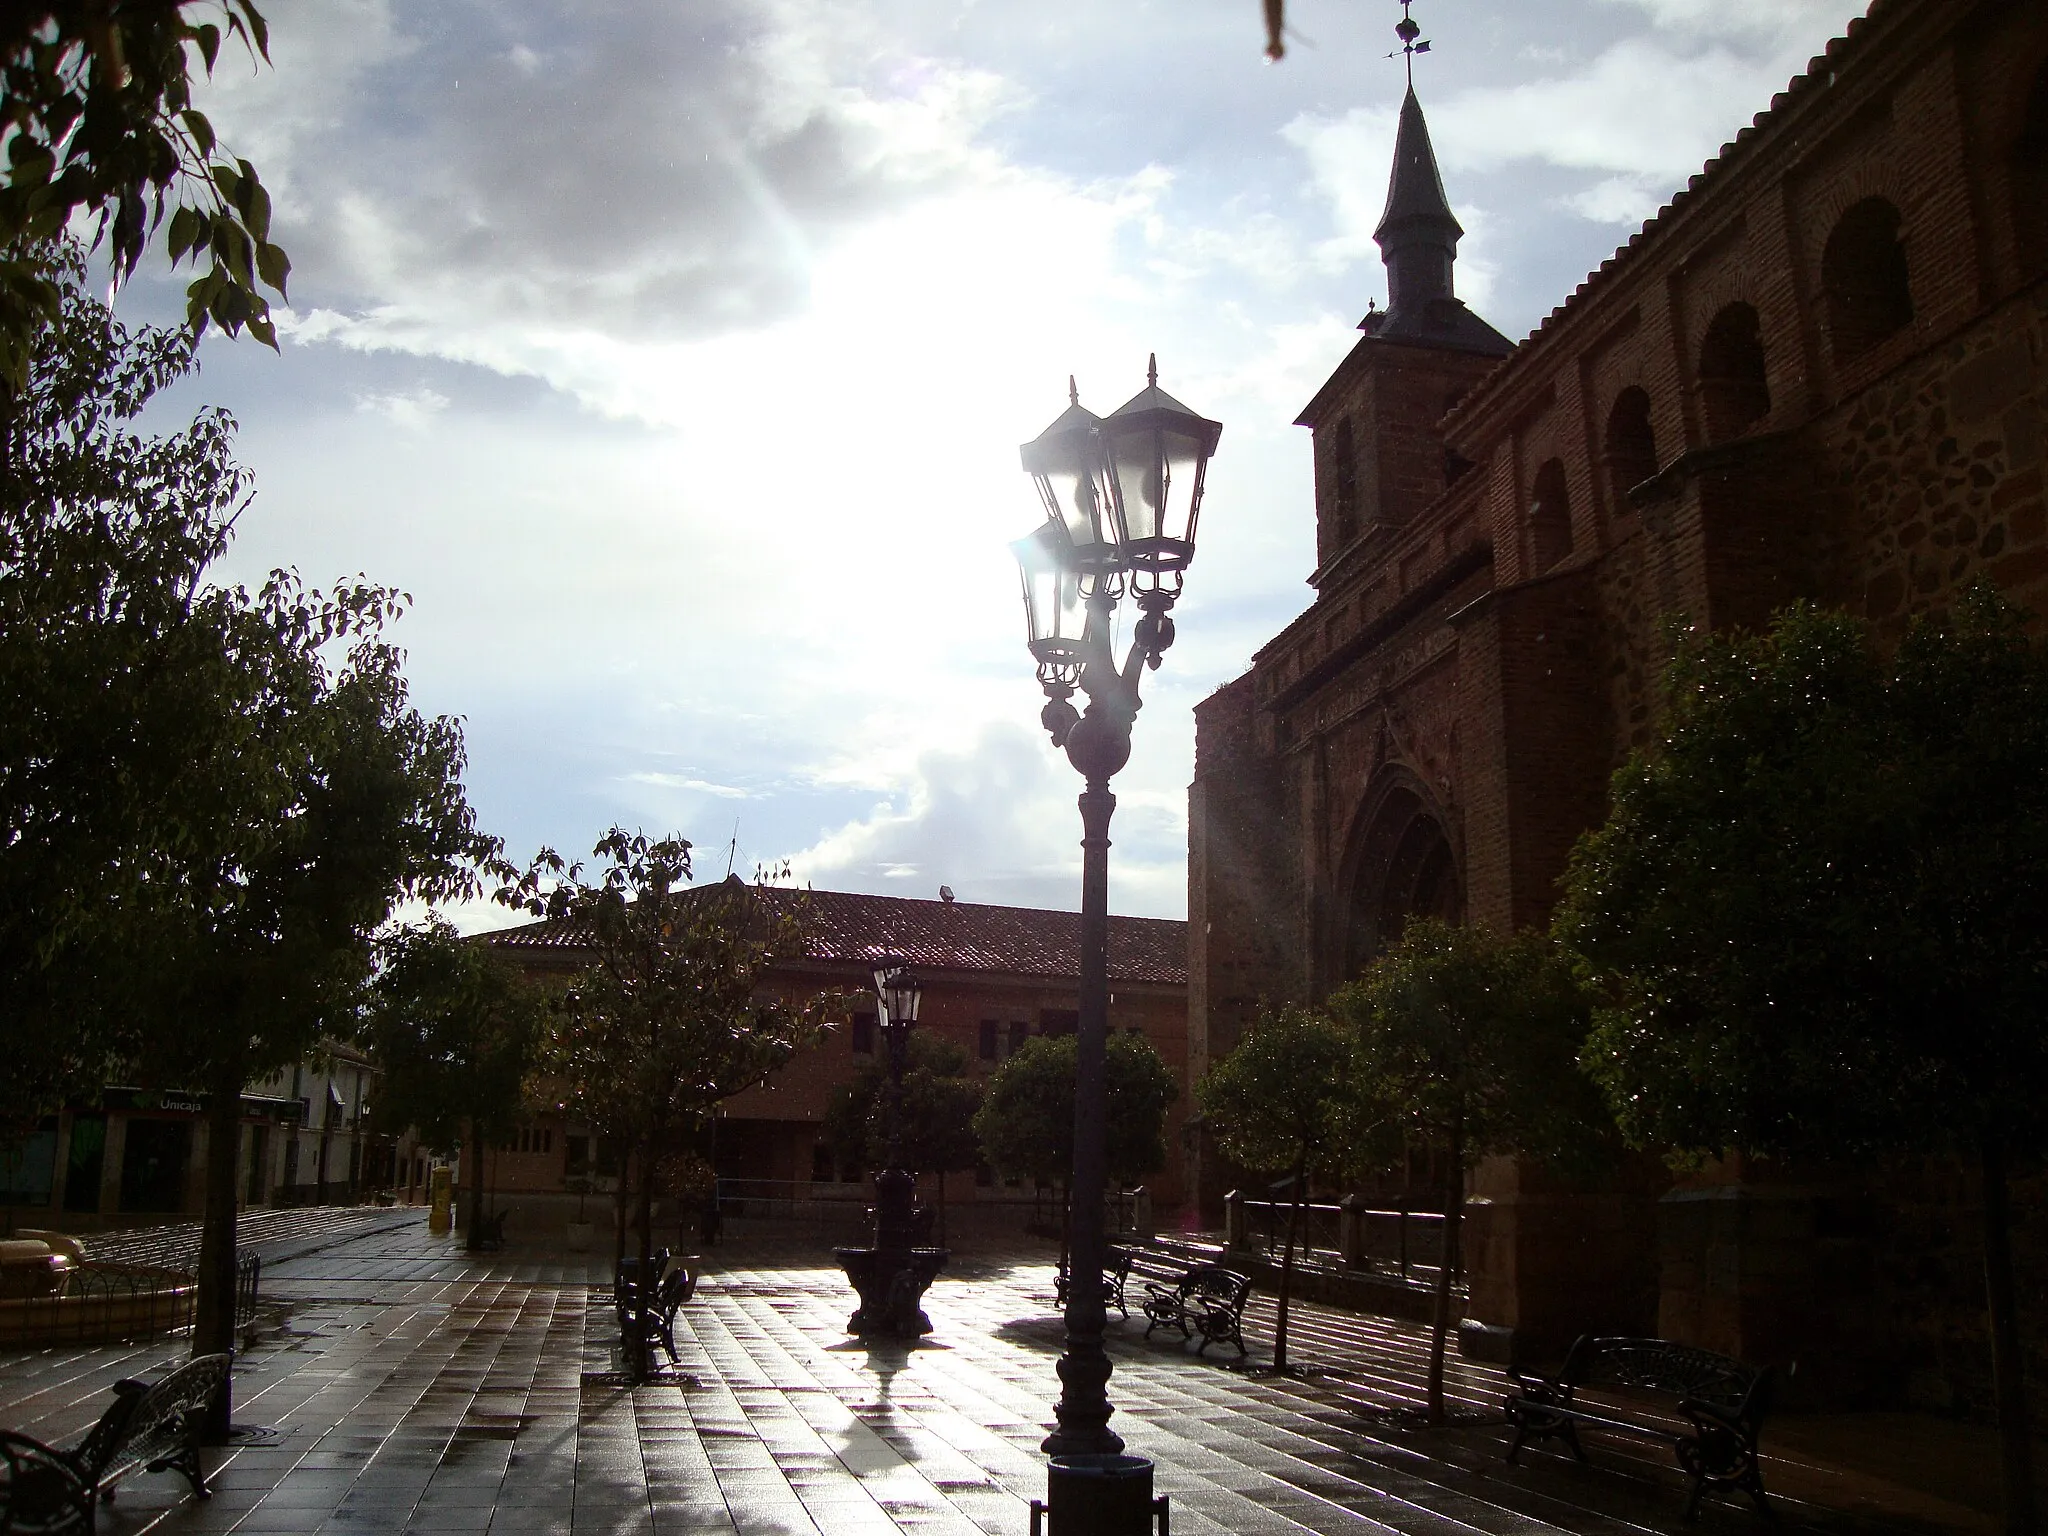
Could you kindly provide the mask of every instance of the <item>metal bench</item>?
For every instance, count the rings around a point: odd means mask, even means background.
[[[0,1431],[0,1531],[25,1536],[60,1536],[94,1530],[99,1503],[112,1501],[118,1481],[136,1471],[176,1471],[185,1477],[199,1500],[209,1498],[199,1454],[199,1439],[207,1408],[219,1396],[233,1362],[230,1353],[198,1356],[154,1383],[129,1379],[114,1383],[115,1399],[77,1447],[65,1451],[13,1431]]]
[[[1533,1376],[1511,1367],[1515,1388],[1505,1400],[1505,1411],[1516,1432],[1506,1457],[1513,1463],[1528,1439],[1562,1439],[1581,1462],[1587,1460],[1577,1432],[1580,1426],[1671,1443],[1680,1468],[1693,1480],[1686,1518],[1694,1518],[1706,1490],[1740,1489],[1766,1517],[1771,1514],[1760,1474],[1757,1438],[1774,1393],[1774,1372],[1710,1352],[1656,1338],[1582,1336],[1575,1342],[1556,1376]],[[1579,1395],[1587,1389],[1610,1388],[1675,1400],[1671,1408],[1689,1427],[1653,1417],[1647,1408],[1606,1398],[1591,1403]]]
[[[651,1294],[644,1299],[640,1281],[622,1274],[615,1283],[615,1303],[623,1339],[633,1336],[633,1314],[639,1313],[639,1336],[649,1351],[658,1342],[674,1364],[679,1362],[673,1331],[677,1311],[693,1296],[697,1278],[688,1268],[664,1253],[658,1263],[649,1266],[660,1277]]]
[[[1143,1307],[1148,1323],[1145,1338],[1161,1325],[1179,1327],[1185,1341],[1199,1333],[1202,1341],[1196,1352],[1201,1356],[1212,1343],[1234,1343],[1241,1359],[1248,1353],[1242,1334],[1242,1320],[1251,1285],[1250,1277],[1217,1265],[1208,1264],[1191,1267],[1170,1286],[1148,1282]]]
[[[1105,1308],[1113,1304],[1123,1318],[1129,1319],[1126,1289],[1132,1270],[1134,1255],[1130,1249],[1110,1248],[1106,1256],[1108,1262],[1103,1272],[1103,1297]],[[1071,1273],[1063,1266],[1055,1277],[1055,1304],[1063,1310],[1067,1304],[1071,1286]]]

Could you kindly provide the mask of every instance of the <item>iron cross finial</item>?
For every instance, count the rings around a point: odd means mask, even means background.
[[[1403,17],[1394,29],[1402,44],[1399,52],[1404,58],[1408,86],[1413,89],[1413,55],[1430,51],[1431,45],[1429,40],[1420,38],[1421,29],[1408,12],[1413,0],[1399,0],[1403,8]]]

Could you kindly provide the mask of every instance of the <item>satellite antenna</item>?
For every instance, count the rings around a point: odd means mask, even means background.
[[[951,905],[956,899],[955,894],[950,885],[940,885],[939,894],[942,902]]]

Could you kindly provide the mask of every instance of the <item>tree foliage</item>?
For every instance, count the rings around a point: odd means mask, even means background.
[[[1274,1349],[1274,1370],[1287,1370],[1287,1337],[1294,1255],[1307,1188],[1316,1178],[1399,1150],[1386,1147],[1389,1115],[1360,1071],[1357,1031],[1323,1014],[1291,1008],[1262,1014],[1227,1055],[1214,1062],[1196,1086],[1196,1100],[1223,1156],[1254,1172],[1291,1176],[1290,1212],[1283,1254]]]
[[[2048,710],[2048,650],[2027,638],[2018,615],[1987,588],[1967,592],[1949,618],[1919,621],[1887,657],[1853,618],[1805,607],[1788,610],[1765,635],[1693,638],[1670,666],[1663,740],[1616,774],[1609,822],[1582,841],[1571,862],[1558,931],[1581,952],[1603,993],[1587,1060],[1631,1140],[1688,1154],[1961,1152],[1978,1160],[1984,1185],[1987,1293],[2006,1457],[2009,1525],[2032,1524],[2025,1413],[2005,1220],[2007,1160],[2048,1150]]]
[[[1029,1178],[1039,1185],[1065,1185],[1073,1166],[1076,1041],[1072,1036],[1032,1037],[991,1076],[973,1124],[987,1162],[1006,1178]],[[1106,1172],[1119,1185],[1134,1185],[1165,1164],[1165,1115],[1179,1092],[1172,1075],[1154,1048],[1139,1035],[1111,1034],[1105,1054]]]
[[[131,1046],[133,1009],[152,989],[133,959],[158,854],[190,845],[192,809],[232,721],[218,694],[220,669],[238,614],[232,598],[204,586],[205,569],[225,549],[247,482],[232,456],[233,421],[223,410],[204,411],[184,429],[157,437],[132,426],[152,400],[193,368],[193,339],[183,331],[125,328],[88,289],[82,250],[60,240],[35,251],[36,270],[61,296],[57,323],[39,330],[27,385],[0,404],[0,836],[0,1035],[10,1066],[0,1077],[0,1134],[100,1085]]]
[[[26,385],[38,330],[60,319],[63,291],[37,260],[35,245],[61,236],[80,215],[94,218],[94,244],[106,244],[117,282],[131,276],[154,232],[166,222],[170,261],[204,266],[187,289],[188,325],[196,337],[213,323],[233,335],[245,326],[267,345],[277,345],[263,287],[283,296],[290,266],[284,252],[269,240],[270,198],[253,166],[224,152],[207,117],[192,105],[195,72],[212,75],[224,41],[243,48],[252,62],[268,60],[268,26],[252,0],[173,0],[146,4],[85,0],[32,0],[0,10],[0,137],[6,140],[5,166],[0,168],[0,397]]]
[[[1617,773],[1609,822],[1580,843],[1570,867],[1558,931],[1590,961],[1606,1000],[1588,1059],[1632,1140],[1710,1156],[1735,1146],[1759,1152],[1973,1150],[1989,1135],[2018,1152],[2048,1145],[2048,1038],[2038,1024],[2048,1000],[2048,660],[1993,594],[1969,594],[1950,621],[1917,624],[1889,660],[1845,614],[1792,609],[1765,635],[1695,640],[1672,664],[1664,740]]]
[[[379,1130],[396,1136],[411,1128],[426,1146],[445,1152],[457,1148],[465,1125],[474,1124],[488,1140],[499,1140],[515,1129],[522,1112],[525,1081],[534,1062],[545,1009],[545,997],[485,945],[463,938],[445,919],[431,917],[423,923],[399,927],[381,937],[363,1037],[381,1074],[374,1119]]]
[[[463,938],[444,920],[432,918],[422,924],[401,926],[382,937],[365,1017],[364,1038],[382,1074],[373,1117],[379,1129],[396,1136],[411,1127],[430,1148],[452,1151],[468,1136],[472,1193],[466,1209],[472,1245],[477,1240],[482,1213],[484,1148],[509,1136],[518,1124],[545,1014],[545,997],[486,946]]]
[[[499,900],[565,926],[593,957],[559,999],[542,1063],[561,1091],[560,1106],[633,1155],[641,1174],[637,1240],[643,1260],[650,1253],[653,1174],[661,1160],[694,1143],[715,1105],[759,1083],[816,1038],[823,1021],[842,1006],[834,993],[791,1002],[766,991],[767,971],[778,957],[802,953],[803,920],[789,905],[757,901],[737,878],[690,891],[691,843],[677,836],[654,839],[613,826],[594,846],[595,879],[551,850],[543,850],[520,878],[500,889]]]
[[[973,1120],[981,1101],[981,1086],[969,1070],[966,1055],[955,1045],[927,1031],[913,1030],[907,1042],[907,1063],[903,1079],[901,1142],[903,1166],[913,1172],[939,1174],[973,1168],[981,1154]],[[883,1168],[890,1138],[887,1062],[878,1058],[863,1062],[850,1082],[840,1085],[828,1105],[824,1125],[826,1141],[843,1165]]]
[[[1384,1110],[1359,1075],[1357,1031],[1324,1015],[1295,1007],[1262,1014],[1228,1054],[1214,1062],[1196,1086],[1196,1100],[1222,1154],[1244,1168],[1263,1174],[1293,1174],[1308,1180],[1375,1160],[1372,1152],[1384,1149]]]
[[[1588,1153],[1604,1122],[1601,1104],[1577,1063],[1590,1023],[1588,999],[1574,978],[1569,960],[1547,937],[1534,931],[1508,936],[1431,919],[1415,919],[1395,946],[1375,961],[1362,978],[1332,994],[1330,1011],[1358,1031],[1360,1077],[1373,1096],[1385,1102],[1411,1142],[1440,1150],[1446,1171],[1444,1258],[1438,1273],[1428,1385],[1431,1422],[1444,1422],[1443,1363],[1449,1325],[1450,1269],[1460,1243],[1466,1169],[1488,1154],[1521,1153],[1563,1160]]]

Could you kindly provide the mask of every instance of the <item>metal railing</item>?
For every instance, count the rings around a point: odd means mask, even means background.
[[[65,1271],[54,1288],[41,1294],[0,1296],[0,1345],[103,1342],[147,1338],[192,1327],[196,1316],[197,1278],[189,1270],[118,1262],[88,1261]],[[235,1328],[246,1328],[256,1320],[259,1308],[261,1261],[252,1253],[238,1261],[235,1288]]]
[[[1337,1267],[1376,1272],[1407,1282],[1423,1278],[1433,1281],[1443,1260],[1444,1218],[1441,1211],[1369,1208],[1358,1202],[1304,1202],[1296,1249],[1297,1256]],[[1277,1258],[1285,1244],[1292,1207],[1287,1200],[1250,1200],[1234,1194],[1227,1199],[1229,1240],[1232,1247],[1255,1249]],[[1452,1280],[1459,1280],[1462,1266],[1456,1254],[1452,1255]]]
[[[261,1265],[260,1255],[252,1253],[244,1256],[238,1261],[235,1300],[235,1326],[239,1331],[252,1325],[258,1314]]]

